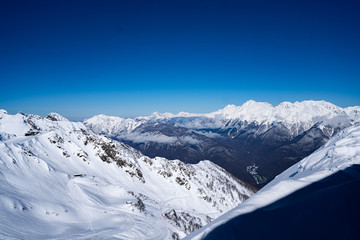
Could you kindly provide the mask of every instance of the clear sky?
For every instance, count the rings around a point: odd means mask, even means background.
[[[71,119],[80,119],[100,113],[128,117],[149,114],[153,112],[211,112],[230,104],[240,105],[247,100],[266,101],[275,105],[283,101],[326,100],[342,107],[360,105],[360,1],[272,0],[257,1],[167,0],[163,1],[149,0],[98,0],[71,1],[61,0],[29,1],[1,0],[0,5],[0,80],[1,84],[0,107],[11,113],[22,112],[44,115],[50,112],[57,112]]]

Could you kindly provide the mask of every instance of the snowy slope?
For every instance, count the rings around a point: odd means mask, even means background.
[[[238,216],[243,215],[270,204],[291,194],[298,190],[327,177],[356,164],[360,164],[360,125],[355,125],[344,130],[331,139],[321,148],[309,156],[280,174],[276,178],[248,200],[244,202],[234,209],[223,215],[208,225],[189,235],[186,239],[203,239],[208,233]]]
[[[213,219],[236,206],[253,194],[253,190],[249,189],[221,168],[208,161],[203,161],[195,165],[188,165],[178,161],[169,161],[163,158],[148,158],[129,146],[98,135],[88,130],[84,124],[71,122],[57,114],[53,113],[44,118],[34,115],[15,114],[11,115],[0,109],[0,239],[7,239],[90,239],[168,239],[182,237],[208,223]]]

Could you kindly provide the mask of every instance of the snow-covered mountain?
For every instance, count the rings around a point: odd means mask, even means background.
[[[352,120],[359,118],[360,112],[360,106],[354,107],[342,108],[325,101],[307,101],[291,103],[289,102],[283,102],[276,106],[270,104],[265,102],[257,102],[250,100],[240,106],[229,105],[224,108],[214,112],[206,114],[195,114],[183,112],[177,114],[165,113],[154,113],[150,116],[124,119],[119,117],[111,117],[103,115],[98,115],[86,120],[85,123],[90,126],[98,132],[104,132],[112,134],[117,134],[121,132],[125,132],[129,133],[145,122],[172,123],[178,126],[195,129],[214,129],[223,128],[228,129],[240,122],[247,123],[265,124],[270,125],[274,123],[280,122],[287,127],[292,135],[297,135],[299,132],[308,130],[315,124],[320,122],[324,125],[342,124],[346,120]]]
[[[245,240],[249,236],[253,239],[264,239],[264,237],[271,239],[323,239],[358,239],[358,217],[360,210],[358,203],[360,196],[358,189],[360,185],[360,125],[358,124],[342,131],[330,140],[320,149],[282,173],[249,199],[201,229],[189,235],[186,239],[238,239],[241,235]],[[250,230],[247,226],[255,223],[259,225],[259,231],[255,231],[255,227]]]
[[[254,191],[219,167],[209,161],[202,161],[195,165],[185,164],[178,160],[170,161],[160,157],[152,158],[146,157],[136,150],[124,144],[94,133],[82,123],[69,121],[56,113],[50,114],[44,118],[36,115],[18,113],[12,116],[3,110],[0,111],[0,239],[160,239],[177,239],[203,226],[223,213],[233,208],[252,195]]]
[[[239,178],[260,187],[264,185],[279,173],[316,150],[339,131],[360,121],[360,107],[354,107],[342,108],[324,101],[283,102],[277,106],[261,102],[249,101],[240,106],[229,105],[225,108],[209,114],[199,114],[183,113],[175,114],[167,113],[163,114],[155,113],[147,117],[140,117],[132,119],[127,119],[98,115],[84,121],[84,123],[94,131],[126,143],[137,149],[149,157],[160,156],[170,159],[179,159],[188,163],[196,163],[203,159],[207,159],[223,167]]]

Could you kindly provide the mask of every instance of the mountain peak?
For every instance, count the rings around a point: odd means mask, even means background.
[[[163,113],[156,112],[152,113],[149,117],[151,118],[160,119],[165,119],[174,117],[175,115],[171,113],[167,112]]]
[[[251,106],[260,105],[266,105],[274,107],[273,106],[273,105],[269,103],[265,102],[258,102],[253,100],[249,100],[245,102],[242,106],[243,107]]]
[[[6,110],[2,109],[0,109],[0,117],[3,115],[7,115],[8,113]]]
[[[49,113],[46,117],[46,119],[53,121],[69,121],[69,120],[57,113],[52,112],[54,113]]]

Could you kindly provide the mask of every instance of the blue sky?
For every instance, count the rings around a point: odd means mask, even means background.
[[[0,75],[1,85],[0,106],[11,113],[22,112],[44,115],[50,112],[57,112],[71,119],[80,119],[100,113],[128,117],[149,114],[153,112],[211,112],[230,104],[240,105],[247,100],[266,101],[275,105],[283,101],[326,100],[343,107],[360,105],[360,6],[356,1],[227,1],[185,1],[140,1],[136,0],[122,1],[67,1],[63,0],[43,1],[24,1],[8,0],[0,3],[0,44]]]

